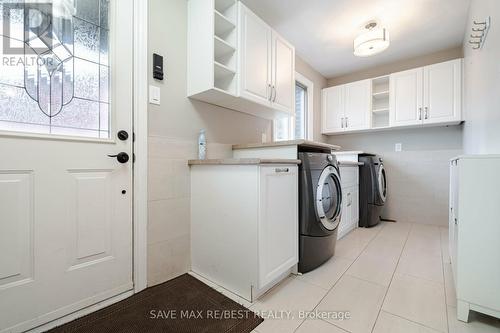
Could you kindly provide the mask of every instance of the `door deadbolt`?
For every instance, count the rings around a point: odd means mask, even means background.
[[[117,134],[118,139],[122,141],[126,141],[129,137],[129,136],[128,132],[124,130],[120,130]]]

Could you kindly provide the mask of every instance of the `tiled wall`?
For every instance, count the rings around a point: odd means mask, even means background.
[[[161,137],[149,137],[149,175],[148,182],[149,190],[148,211],[149,215],[148,232],[148,285],[154,285],[166,281],[188,271],[190,263],[190,173],[187,160],[197,158],[197,142]],[[222,158],[231,156],[231,145],[209,143],[207,147],[209,158]]]
[[[448,226],[449,159],[461,154],[461,150],[437,150],[431,151],[386,152],[381,153],[387,173],[388,191],[388,198],[383,213],[383,217],[406,222]]]
[[[393,130],[384,132],[380,132],[334,136],[329,139],[329,143],[338,144],[347,150],[358,150],[379,155],[383,158],[387,176],[388,186],[388,196],[383,213],[383,217],[400,221],[447,226],[448,221],[449,159],[458,155],[462,154],[462,126],[451,126],[449,127],[440,127]],[[395,143],[401,143],[403,151],[395,152]]]

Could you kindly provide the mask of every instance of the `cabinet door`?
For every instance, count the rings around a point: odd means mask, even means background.
[[[338,235],[338,239],[339,239],[345,236],[351,229],[351,215],[352,217],[350,199],[352,194],[351,193],[349,188],[342,188],[342,210],[341,221],[339,225]]]
[[[246,7],[241,4],[240,7],[240,55],[240,96],[264,105],[270,105],[271,66],[271,56],[272,30],[268,25]]]
[[[424,72],[423,76],[424,80],[424,105],[424,123],[435,123],[461,121],[462,80],[461,76],[462,60],[458,59],[424,67]]]
[[[359,223],[359,191],[358,186],[356,186],[352,188],[351,195],[351,219],[352,227],[353,229],[357,227]]]
[[[340,132],[344,130],[343,126],[344,112],[344,86],[337,86],[328,88],[322,90],[322,133],[327,134],[327,133]]]
[[[298,261],[298,170],[297,166],[268,166],[260,168],[260,214],[258,231],[259,233],[259,288],[262,288],[294,266]]]
[[[371,80],[364,80],[351,83],[345,85],[345,127],[346,131],[366,129],[370,128],[371,98]]]
[[[410,70],[392,74],[390,76],[390,126],[405,126],[422,124],[422,111],[423,96],[422,92],[423,86],[423,69],[420,68]]]
[[[456,281],[456,272],[457,250],[458,228],[458,185],[459,187],[458,180],[459,182],[458,173],[458,165],[459,159],[450,161],[450,188],[449,199],[450,203],[449,222],[449,253],[452,266],[453,273]]]
[[[274,90],[272,97],[273,107],[280,110],[293,114],[294,109],[295,91],[295,77],[294,73],[295,69],[295,52],[293,46],[283,39],[277,33],[273,32],[272,35],[272,83]]]

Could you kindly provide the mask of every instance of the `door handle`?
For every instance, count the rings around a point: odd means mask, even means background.
[[[108,155],[108,157],[112,157],[116,158],[119,163],[123,164],[128,162],[130,158],[128,154],[125,152],[121,152],[116,155]]]

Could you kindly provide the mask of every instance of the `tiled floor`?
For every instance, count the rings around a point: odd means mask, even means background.
[[[357,229],[338,242],[336,256],[316,270],[301,276],[290,277],[272,289],[252,305],[244,304],[254,310],[273,317],[281,316],[282,320],[269,318],[256,328],[255,332],[262,333],[296,332],[300,333],[319,332],[343,333],[347,332],[358,333],[370,332],[379,333],[434,333],[438,332],[463,333],[469,332],[480,333],[500,332],[500,320],[474,313],[469,316],[471,320],[468,324],[460,322],[456,319],[456,303],[447,248],[447,229],[431,226],[398,222],[385,224],[369,229]],[[346,311],[350,312],[350,319],[340,319],[332,316],[321,318],[302,318],[303,311],[312,311],[316,314]]]

